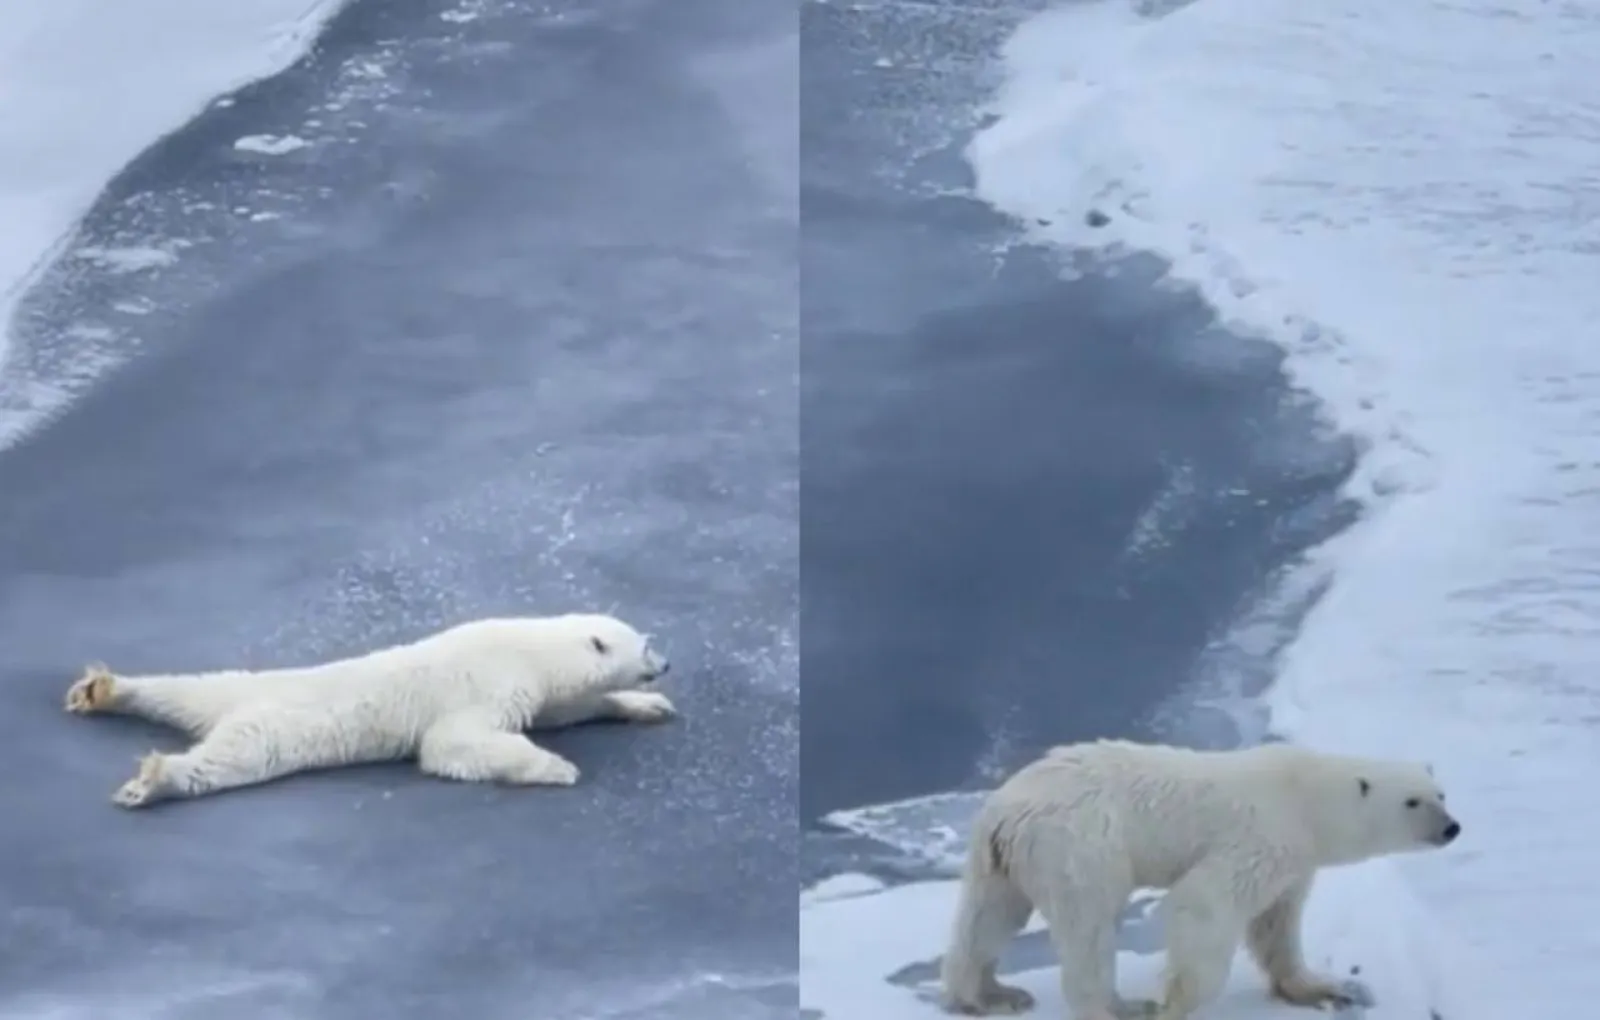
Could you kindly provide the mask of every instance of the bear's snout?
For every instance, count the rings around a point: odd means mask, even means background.
[[[670,662],[665,656],[648,649],[645,655],[645,673],[644,680],[653,681],[667,674],[670,670]]]
[[[1438,841],[1441,846],[1447,845],[1451,843],[1460,835],[1462,828],[1458,822],[1451,818],[1441,831]]]

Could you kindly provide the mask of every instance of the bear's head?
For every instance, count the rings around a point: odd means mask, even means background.
[[[575,646],[572,651],[583,659],[586,674],[592,687],[609,691],[633,688],[654,682],[670,670],[670,662],[652,647],[649,638],[626,623],[612,616],[596,614],[574,614],[563,619],[563,630]]]
[[[1345,795],[1357,811],[1359,833],[1352,832],[1356,845],[1349,848],[1352,857],[1361,858],[1439,848],[1452,843],[1461,833],[1461,826],[1446,808],[1444,793],[1427,766],[1402,762],[1367,761],[1359,763],[1356,776],[1348,781]]]

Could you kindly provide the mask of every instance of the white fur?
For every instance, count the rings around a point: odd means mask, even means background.
[[[140,716],[185,730],[198,741],[184,753],[147,755],[137,773],[112,798],[127,808],[168,798],[197,796],[265,781],[303,770],[416,757],[423,772],[455,780],[570,786],[579,777],[576,766],[525,738],[523,730],[557,728],[601,717],[650,723],[674,716],[672,702],[657,692],[633,689],[654,681],[669,668],[647,639],[624,622],[604,615],[572,614],[555,617],[486,619],[459,625],[411,643],[316,666],[255,671],[245,670],[123,677],[95,664],[67,691],[66,709],[78,714],[111,713]]]
[[[987,799],[975,825],[949,949],[941,964],[945,1010],[966,1015],[1022,1013],[1034,1005],[1028,992],[998,983],[994,972],[999,953],[1037,908],[1046,920],[1060,960],[1063,995],[1075,1020],[1102,1020],[1134,1014],[1181,1020],[1220,994],[1240,943],[1246,943],[1279,998],[1305,1006],[1344,1000],[1341,987],[1307,970],[1300,945],[1300,913],[1317,869],[1384,855],[1441,846],[1459,832],[1429,771],[1421,765],[1322,754],[1281,744],[1221,753],[1115,741],[1057,747],[1013,776]],[[1163,1002],[1123,1003],[1115,992],[1116,924],[1129,897],[1138,888],[1168,889],[1163,905],[1168,955]]]

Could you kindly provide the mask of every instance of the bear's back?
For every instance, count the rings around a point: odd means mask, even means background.
[[[1280,784],[1258,778],[1274,771],[1261,769],[1262,756],[1243,751],[1212,752],[1126,741],[1103,741],[1055,747],[1014,775],[992,797],[991,817],[1002,817],[1046,843],[1058,843],[1058,854],[1081,854],[1097,848],[1127,859],[1139,885],[1166,888],[1206,855],[1232,850],[1279,825],[1283,817]]]

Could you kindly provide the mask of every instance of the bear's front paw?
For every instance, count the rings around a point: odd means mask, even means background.
[[[88,714],[104,710],[110,705],[115,693],[115,680],[113,675],[103,663],[93,663],[86,667],[84,676],[72,684],[67,691],[64,704],[67,711],[76,714]]]
[[[137,808],[145,806],[161,798],[165,783],[164,757],[158,752],[153,752],[142,758],[137,775],[125,783],[113,794],[112,801],[123,808]]]
[[[546,767],[544,781],[552,785],[575,785],[580,777],[580,770],[575,764],[563,758],[557,758]]]
[[[527,762],[506,777],[512,782],[521,785],[545,785],[568,786],[575,785],[581,775],[577,766],[564,758],[551,753],[544,753],[536,759]]]
[[[610,697],[619,717],[630,722],[643,723],[663,722],[676,716],[677,712],[673,704],[665,695],[651,691],[624,691],[615,693]]]

